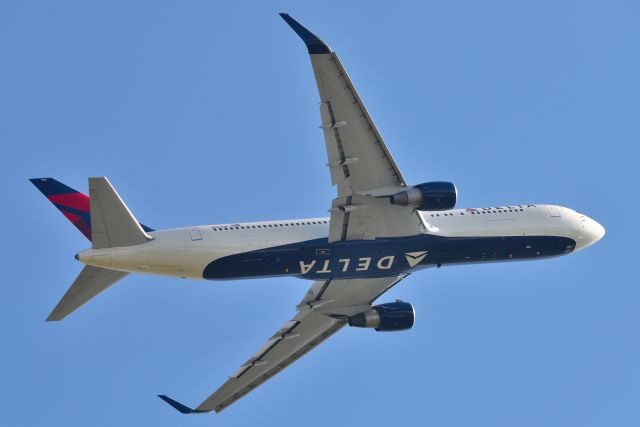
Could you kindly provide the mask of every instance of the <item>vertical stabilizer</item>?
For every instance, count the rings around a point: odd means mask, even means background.
[[[89,197],[86,195],[52,178],[35,178],[30,180],[54,205],[87,239],[91,240],[91,227],[89,211]]]

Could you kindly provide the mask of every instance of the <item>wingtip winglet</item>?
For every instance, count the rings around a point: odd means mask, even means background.
[[[202,413],[206,413],[211,411],[201,410],[195,410],[190,408],[183,404],[172,399],[165,395],[159,395],[157,396],[183,414]]]
[[[279,14],[304,42],[307,47],[309,54],[327,54],[332,52],[331,48],[326,43],[293,18],[288,13],[279,13]]]

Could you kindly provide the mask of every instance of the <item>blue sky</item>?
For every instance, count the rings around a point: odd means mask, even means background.
[[[2,302],[0,314],[0,425],[300,425],[315,425],[562,426],[636,426],[640,424],[639,290],[636,265],[640,66],[640,7],[636,1],[606,1],[367,2],[55,1],[5,1],[0,4],[0,175],[4,184]],[[411,301],[417,309],[417,323],[411,331],[386,334],[347,328],[222,414],[183,417],[154,396],[162,392],[188,404],[200,403],[291,316],[310,283],[292,278],[217,282],[189,281],[141,275],[128,277],[62,322],[43,321],[81,269],[72,256],[89,244],[26,180],[49,175],[85,191],[87,176],[107,175],[137,217],[153,228],[324,215],[334,195],[326,168],[315,84],[305,47],[276,12],[287,11],[336,49],[408,181],[451,180],[459,188],[459,207],[476,207],[517,203],[551,203],[572,207],[604,224],[608,235],[594,247],[573,255],[547,261],[444,268],[413,275],[383,298]]]

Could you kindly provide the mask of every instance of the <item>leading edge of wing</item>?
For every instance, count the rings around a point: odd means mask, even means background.
[[[309,54],[327,54],[332,52],[331,48],[327,44],[288,14],[286,13],[279,13],[279,14],[304,42],[307,47]]]

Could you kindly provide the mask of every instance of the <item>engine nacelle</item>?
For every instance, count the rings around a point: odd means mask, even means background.
[[[356,314],[348,318],[348,322],[350,326],[359,327],[373,328],[377,331],[395,331],[411,329],[413,327],[415,319],[415,312],[413,306],[409,303],[401,301],[374,306],[369,311]]]
[[[391,196],[390,201],[393,205],[408,206],[414,207],[420,210],[437,211],[453,209],[455,207],[457,198],[457,190],[454,184],[450,182],[429,182],[414,186],[407,190]]]

